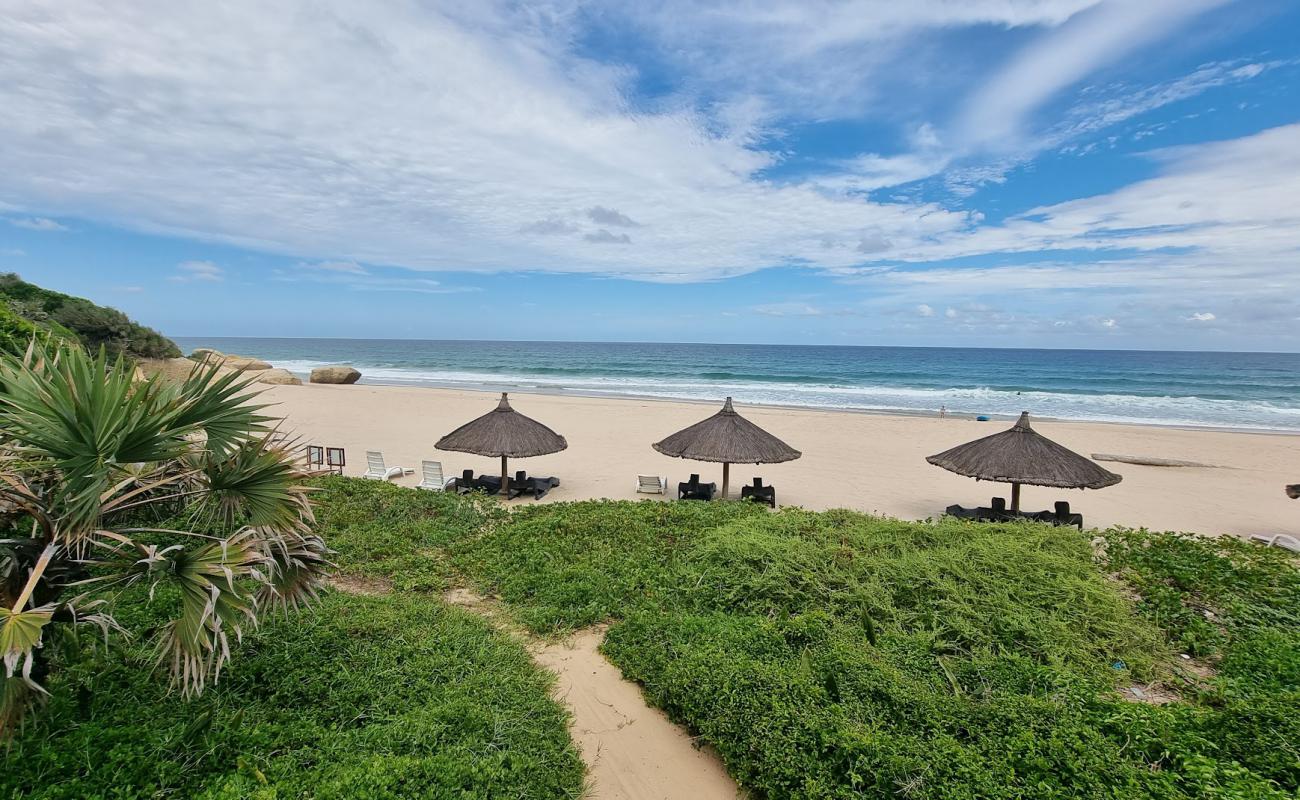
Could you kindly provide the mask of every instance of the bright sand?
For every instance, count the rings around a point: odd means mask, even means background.
[[[1029,510],[1049,509],[1057,499],[1067,499],[1091,527],[1116,525],[1227,534],[1300,534],[1300,502],[1285,497],[1284,484],[1300,482],[1300,436],[1095,423],[1035,421],[1035,429],[1081,454],[1107,453],[1181,460],[1216,465],[1212,467],[1161,467],[1104,463],[1124,478],[1120,484],[1097,492],[1024,487],[1022,507]],[[960,477],[928,464],[925,457],[964,442],[1005,429],[1010,423],[781,408],[740,406],[739,412],[804,453],[797,461],[772,465],[732,465],[732,496],[755,475],[776,486],[779,505],[798,505],[811,509],[846,508],[909,519],[936,517],[948,504],[987,505],[992,495],[1009,496],[1009,487]],[[672,487],[694,472],[721,485],[721,465],[669,458],[652,450],[650,444],[715,412],[721,405],[634,399],[515,394],[510,397],[515,409],[544,423],[568,438],[569,449],[553,455],[510,461],[510,472],[524,468],[531,475],[561,477],[562,483],[545,500],[659,498],[634,492],[636,474],[666,475]],[[346,447],[350,476],[364,471],[366,449],[382,450],[388,464],[417,469],[398,483],[415,485],[421,459],[440,460],[448,478],[468,469],[499,475],[500,460],[437,450],[433,444],[446,433],[496,406],[494,394],[458,390],[366,385],[270,386],[264,396],[287,421],[285,428],[306,443]]]

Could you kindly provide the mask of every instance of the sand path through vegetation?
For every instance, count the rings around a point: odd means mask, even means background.
[[[604,628],[588,628],[558,642],[542,641],[506,624],[492,602],[461,588],[447,593],[446,602],[477,612],[524,639],[537,663],[557,676],[553,696],[570,710],[572,736],[587,767],[590,800],[716,800],[732,800],[742,796],[713,750],[698,747],[687,732],[670,721],[662,712],[647,705],[638,686],[624,678],[597,650],[604,637]]]

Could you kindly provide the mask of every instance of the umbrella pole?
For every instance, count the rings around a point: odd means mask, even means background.
[[[503,455],[501,457],[501,494],[508,496],[508,475],[507,456]]]
[[[1020,508],[1021,483],[1012,483],[1011,500],[1011,512],[1019,512]]]
[[[723,469],[722,492],[721,496],[723,500],[727,499],[729,483],[729,462],[723,462]]]

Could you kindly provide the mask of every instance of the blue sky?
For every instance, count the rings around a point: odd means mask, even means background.
[[[0,6],[0,269],[120,308],[172,335],[566,339],[1006,346],[1300,350],[1300,6],[1286,0],[1006,0],[884,2],[504,2],[360,3],[289,1],[273,4],[27,2]]]

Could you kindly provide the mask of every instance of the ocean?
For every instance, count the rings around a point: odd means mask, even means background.
[[[345,363],[359,368],[366,383],[608,396],[631,396],[716,401],[729,394],[741,403],[905,413],[936,413],[943,406],[952,414],[1011,418],[1023,410],[1047,418],[1300,432],[1300,354],[830,346],[320,339],[177,337],[186,352],[201,346],[260,358],[304,376],[315,366]]]

